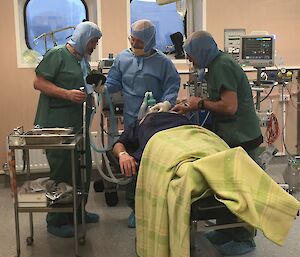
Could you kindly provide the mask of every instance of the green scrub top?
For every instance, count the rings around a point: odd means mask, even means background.
[[[79,60],[69,52],[65,46],[57,46],[48,51],[41,62],[35,70],[37,75],[40,75],[57,86],[68,90],[75,89],[79,89],[85,85],[83,77],[83,74]],[[83,115],[82,111],[83,105],[72,102],[68,100],[49,96],[41,93],[39,100],[34,124],[43,127],[73,127],[75,132],[79,131],[82,126]],[[50,168],[50,179],[55,180],[56,183],[65,182],[72,185],[71,158],[70,150],[52,149],[47,149],[46,153]],[[48,226],[59,226],[69,224],[70,215],[67,213],[47,213],[47,220]],[[86,179],[85,190],[87,193],[90,184],[91,164],[91,156],[90,147],[86,147]],[[75,168],[77,184],[78,187],[80,183],[79,162],[76,162]],[[89,146],[89,141],[88,134],[86,134],[86,145]],[[88,122],[90,112],[87,112],[86,118]],[[78,159],[77,152],[74,157]]]
[[[219,101],[222,90],[227,90],[237,92],[238,107],[237,112],[233,115],[229,115],[213,113],[213,131],[217,134],[232,147],[238,146],[244,143],[255,140],[261,136],[259,121],[254,106],[252,93],[247,76],[240,66],[236,63],[230,55],[222,52],[209,64],[207,78],[209,99],[212,101]]]
[[[45,55],[43,59],[37,67],[35,71],[37,75],[41,75],[47,80],[62,88],[70,90],[71,89],[78,89],[85,85],[83,78],[83,75],[79,60],[69,52],[65,46],[57,46],[48,51]],[[58,98],[45,95],[41,92],[39,100],[34,124],[43,127],[73,127],[76,133],[81,128],[82,124],[82,104],[77,104],[68,100]]]

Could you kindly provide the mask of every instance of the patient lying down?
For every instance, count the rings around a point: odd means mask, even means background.
[[[139,164],[139,173],[136,187],[135,210],[136,217],[137,251],[139,256],[189,256],[189,219],[191,203],[211,191],[217,199],[223,202],[232,213],[252,226],[263,231],[264,235],[277,244],[282,245],[293,222],[297,211],[300,207],[300,203],[277,185],[247,154],[243,149],[239,147],[232,149],[220,138],[212,132],[193,124],[184,116],[174,113],[151,113],[146,116],[142,123],[136,122],[125,132],[115,144],[113,149],[114,155],[118,157],[122,172],[128,176],[135,175]]]
[[[192,125],[192,122],[183,115],[172,112],[154,112],[148,114],[141,120],[137,120],[125,131],[121,135],[114,145],[113,150],[114,155],[119,159],[120,168],[123,174],[125,174],[128,176],[136,175],[137,171],[137,167],[141,160],[142,154],[147,143],[152,136],[158,132],[168,129],[184,125]]]

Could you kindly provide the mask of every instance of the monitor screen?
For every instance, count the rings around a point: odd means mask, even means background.
[[[273,66],[274,64],[274,39],[275,39],[274,35],[266,35],[254,36],[250,35],[252,36],[242,36],[241,39],[241,54],[240,59],[242,64],[251,65],[249,66],[262,67]]]

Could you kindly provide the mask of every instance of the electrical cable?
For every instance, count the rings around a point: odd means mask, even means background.
[[[272,92],[274,88],[277,84],[274,84],[270,90],[264,98],[260,100],[260,103],[267,99],[270,95]]]
[[[271,119],[267,122],[267,126],[265,134],[266,142],[269,145],[273,144],[278,138],[279,137],[280,131],[277,118],[274,113],[271,113],[270,118]]]
[[[202,126],[204,126],[207,120],[210,115],[210,112],[208,111],[205,118],[204,119],[201,125]]]

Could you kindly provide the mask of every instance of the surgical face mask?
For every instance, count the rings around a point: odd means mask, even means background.
[[[140,49],[132,47],[132,52],[133,50],[134,55],[139,56],[144,56],[145,52],[144,53],[144,49]]]
[[[140,40],[132,36],[129,36],[128,39],[131,45],[131,48],[133,52],[136,56],[143,56],[145,54],[144,49],[144,43]]]

